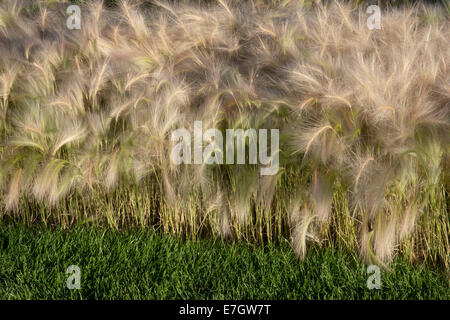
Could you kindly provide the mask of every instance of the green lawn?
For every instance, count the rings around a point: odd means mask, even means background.
[[[330,249],[312,248],[303,262],[296,259],[288,242],[277,246],[257,246],[208,240],[194,241],[181,241],[168,236],[161,237],[150,231],[134,230],[123,232],[82,227],[77,227],[64,231],[59,229],[53,230],[42,227],[27,228],[22,226],[0,225],[0,299],[228,299],[446,299],[450,299],[449,280],[444,272],[398,260],[392,266],[392,272],[381,272],[382,288],[369,290],[366,285],[367,278],[366,267],[351,253],[334,251]],[[81,270],[81,290],[69,290],[66,286],[66,268],[70,265],[78,265]]]

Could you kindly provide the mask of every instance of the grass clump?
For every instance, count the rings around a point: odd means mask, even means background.
[[[99,1],[82,2],[82,30],[68,30],[66,24],[65,7],[48,2],[34,3],[7,0],[0,3],[0,133],[0,184],[3,219],[31,223],[37,221],[66,227],[77,221],[119,229],[129,226],[153,226],[165,233],[194,238],[201,236],[244,239],[250,242],[277,242],[290,238],[298,255],[305,257],[308,243],[330,248],[343,247],[358,251],[367,262],[388,263],[401,251],[412,261],[425,260],[449,267],[449,232],[448,199],[450,72],[449,18],[443,7],[408,5],[382,12],[382,30],[368,30],[364,8],[344,2],[310,3],[295,0],[276,7],[263,2],[195,4],[156,2],[156,8],[142,5],[142,1],[122,1],[118,6],[106,7]],[[195,120],[223,131],[229,128],[280,129],[280,172],[274,176],[260,176],[258,165],[174,165],[170,160],[172,130],[180,128],[192,129]]]

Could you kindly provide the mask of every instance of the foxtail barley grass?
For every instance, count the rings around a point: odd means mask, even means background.
[[[274,5],[259,1],[192,4],[157,2],[152,8],[138,1],[119,1],[117,6],[107,7],[96,1],[84,1],[81,6],[82,18],[80,31],[66,28],[65,4],[6,0],[0,2],[0,187],[2,202],[1,220],[69,227],[75,223],[110,226],[117,229],[135,226],[156,228],[161,232],[190,238],[205,237],[230,238],[254,242],[274,242],[290,239],[296,252],[303,257],[311,241],[326,247],[347,247],[358,251],[367,262],[386,264],[399,252],[414,260],[424,260],[450,267],[448,198],[449,182],[450,34],[448,11],[442,6],[409,5],[382,11],[382,30],[368,30],[364,7],[341,2],[288,1]],[[170,162],[171,132],[178,128],[191,128],[196,119],[214,128],[280,128],[280,170],[275,176],[260,176],[258,165],[175,165]]]

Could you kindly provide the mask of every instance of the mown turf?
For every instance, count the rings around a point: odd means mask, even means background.
[[[381,278],[382,288],[370,290],[366,287],[367,278],[366,267],[353,254],[318,248],[310,250],[304,262],[296,259],[288,242],[277,246],[272,245],[264,247],[208,240],[192,241],[182,241],[169,236],[161,237],[149,231],[133,230],[121,232],[78,227],[66,231],[37,227],[31,229],[22,226],[2,225],[0,229],[0,299],[213,299],[433,299],[450,299],[449,277],[439,271],[398,260],[393,264],[391,273],[382,271]],[[78,265],[81,269],[81,290],[69,290],[66,286],[67,275],[65,271],[69,265]]]

